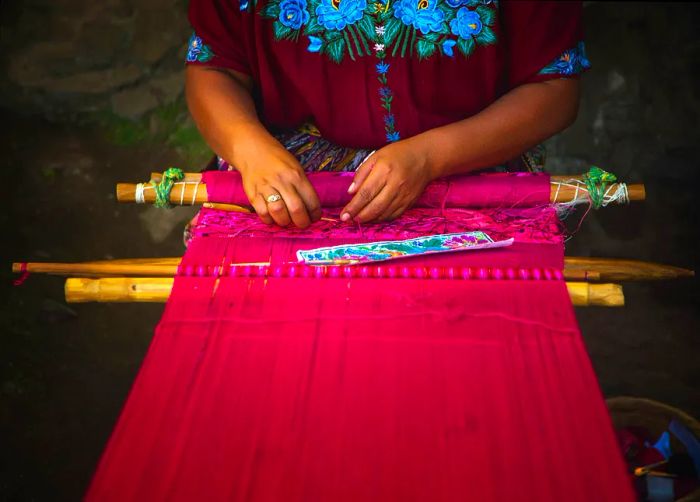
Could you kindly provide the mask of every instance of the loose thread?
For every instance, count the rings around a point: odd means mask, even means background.
[[[14,286],[19,286],[23,285],[28,278],[30,274],[30,273],[27,269],[27,263],[21,263],[20,266],[20,273],[21,273],[20,277],[12,281]]]

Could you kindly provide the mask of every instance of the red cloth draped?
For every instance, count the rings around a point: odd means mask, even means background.
[[[483,280],[178,276],[149,351],[86,497],[91,501],[131,500],[378,501],[592,501],[634,501],[601,394],[585,350],[563,280]],[[266,256],[271,262],[286,262],[302,239],[293,235],[249,236],[239,227],[234,238],[225,233],[194,238],[183,260],[182,269],[212,263],[223,265]],[[489,251],[489,265],[507,268],[519,254],[522,264],[561,268],[563,251],[560,237],[548,242],[517,242],[509,252]],[[451,254],[452,263],[464,266],[484,264],[484,253]],[[433,266],[436,254],[420,263]],[[553,209],[541,209],[552,217]]]

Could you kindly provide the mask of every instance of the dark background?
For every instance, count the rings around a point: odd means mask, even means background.
[[[0,3],[0,108],[2,115],[0,200],[7,202],[1,214],[0,391],[0,500],[78,500],[83,493],[140,364],[162,310],[162,305],[106,304],[65,305],[60,278],[32,276],[21,289],[10,286],[10,261],[69,261],[182,255],[181,229],[193,210],[180,208],[167,212],[114,202],[114,183],[144,181],[150,172],[173,165],[197,171],[210,154],[187,116],[182,97],[182,63],[188,32],[184,0],[6,0]],[[583,77],[584,95],[577,124],[549,142],[549,169],[555,173],[581,173],[594,163],[628,181],[647,183],[647,202],[591,213],[567,246],[567,255],[637,258],[698,269],[698,194],[700,82],[700,8],[697,4],[586,2],[584,7],[588,54],[595,68]],[[698,280],[627,284],[625,309],[584,308],[576,311],[604,395],[639,395],[659,400],[700,416],[700,321]]]

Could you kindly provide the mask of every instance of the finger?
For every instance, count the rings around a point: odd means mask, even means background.
[[[266,202],[260,194],[256,194],[253,198],[251,202],[255,211],[258,216],[264,223],[269,225],[273,223],[273,220],[269,213]]]
[[[356,171],[354,176],[353,181],[348,189],[348,193],[354,194],[357,190],[363,183],[371,171],[373,166],[376,162],[376,158],[372,158],[375,152],[376,151],[372,151],[363,161],[360,165]]]
[[[378,221],[391,221],[393,214],[400,210],[401,206],[400,201],[399,203],[395,198],[382,213],[382,214],[375,219]]]
[[[397,193],[386,184],[381,191],[374,197],[372,201],[368,204],[355,216],[355,220],[363,223],[373,221],[380,217],[392,204],[395,200]]]
[[[261,195],[265,200],[268,213],[277,225],[282,226],[289,226],[291,219],[286,206],[286,202],[283,195],[281,194],[275,189],[271,187],[266,187],[261,190]],[[275,194],[283,196],[281,199],[272,202],[268,201],[268,197]]]
[[[288,216],[295,225],[300,228],[305,228],[309,226],[311,222],[306,206],[304,202],[297,192],[294,186],[280,186],[278,190],[283,197],[284,203]],[[269,203],[267,208],[270,208]]]
[[[321,205],[317,194],[310,182],[306,179],[305,179],[295,187],[298,194],[301,198],[308,212],[308,214],[312,222],[319,220],[322,214]]]
[[[378,175],[374,170],[371,175],[363,182],[352,199],[348,204],[341,212],[341,221],[349,221],[355,218],[362,210],[366,206],[382,191],[386,183],[384,178]]]
[[[407,208],[402,206],[397,209],[391,214],[387,217],[387,221],[393,221],[397,219],[405,212]]]

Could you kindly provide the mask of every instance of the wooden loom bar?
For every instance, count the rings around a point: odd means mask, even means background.
[[[137,302],[162,303],[166,302],[172,289],[174,278],[157,278],[153,277],[139,278],[114,277],[97,279],[83,278],[70,278],[65,281],[65,295],[67,303],[80,303],[91,302],[114,303]],[[584,282],[566,282],[573,306],[594,306],[619,307],[624,305],[624,295],[621,285],[608,283],[598,284],[592,284]]]
[[[694,271],[668,265],[634,260],[581,257],[565,257],[564,278],[573,281],[609,281],[613,282],[630,281],[667,280],[694,276]],[[96,261],[77,263],[13,263],[12,270],[16,273],[21,273],[25,270],[30,273],[42,273],[65,276],[73,276],[78,275],[90,277],[129,276],[147,276],[172,277],[177,274],[180,257],[164,257],[162,258],[146,258]],[[252,264],[240,263],[242,264],[229,264],[233,266],[244,266]]]
[[[199,182],[202,174],[196,173],[186,173],[184,181],[175,183],[172,188],[170,195],[170,203],[177,205],[196,205],[209,202],[206,184]],[[576,176],[551,176],[550,202],[555,203],[565,203],[580,200],[588,200],[586,188],[560,184],[569,180],[581,178]],[[119,202],[136,202],[137,184],[127,183],[118,183],[116,187],[116,197]],[[644,184],[627,184],[627,196],[630,201],[640,201],[645,200],[646,194]],[[145,184],[143,192],[143,202],[152,204],[155,200],[155,191],[151,185]],[[250,208],[242,206],[236,206],[231,209],[250,212]],[[614,193],[620,184],[614,184],[608,189],[609,193]]]

